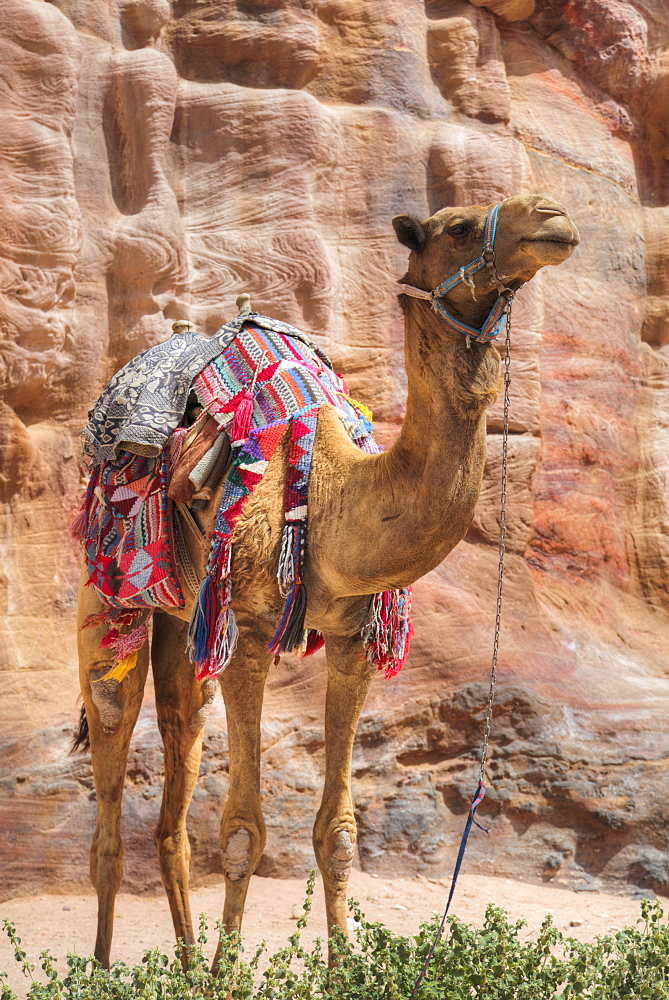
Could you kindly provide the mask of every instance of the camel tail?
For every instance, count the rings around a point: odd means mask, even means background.
[[[78,751],[86,752],[90,748],[89,729],[85,706],[82,705],[80,715],[78,728],[73,740],[70,752],[72,754]]]

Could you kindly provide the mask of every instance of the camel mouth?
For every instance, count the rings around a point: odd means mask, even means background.
[[[553,243],[567,245],[574,247],[580,243],[579,238],[575,236],[570,237],[562,237],[555,235],[543,236],[524,237],[522,242],[530,242]]]

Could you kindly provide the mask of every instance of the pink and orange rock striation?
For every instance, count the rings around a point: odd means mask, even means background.
[[[506,607],[487,803],[492,835],[472,838],[471,868],[591,887],[605,880],[669,889],[667,616],[669,566],[669,183],[668,156],[669,18],[662,0],[474,0],[257,0],[118,0],[5,0],[0,11],[0,97],[3,127],[0,242],[2,619],[2,762],[0,820],[3,894],[84,882],[94,810],[90,762],[66,757],[77,693],[73,605],[79,555],[66,534],[81,476],[77,435],[91,402],[116,368],[144,347],[168,336],[172,319],[187,316],[208,334],[233,313],[236,294],[248,289],[255,307],[313,332],[347,375],[355,395],[372,404],[382,439],[391,441],[403,416],[402,322],[393,287],[406,262],[389,224],[393,214],[410,211],[426,216],[446,203],[490,203],[520,191],[543,190],[567,204],[583,240],[568,264],[541,273],[516,302]],[[416,588],[416,639],[409,664],[395,681],[376,683],[362,721],[354,761],[361,865],[380,873],[448,872],[475,779],[494,615],[501,415],[499,405],[489,417],[489,458],[481,501],[467,539]],[[270,834],[261,872],[293,875],[312,866],[310,834],[322,772],[323,662],[286,660],[272,675],[265,706],[263,787]],[[133,745],[125,796],[126,883],[135,889],[159,885],[150,832],[158,815],[162,759],[149,694]],[[220,703],[211,714],[205,756],[190,820],[195,874],[218,870],[217,821],[227,784],[227,741]]]

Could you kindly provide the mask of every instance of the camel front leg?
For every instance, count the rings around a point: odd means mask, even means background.
[[[88,723],[92,766],[97,800],[97,822],[90,853],[90,868],[91,880],[98,896],[97,932],[94,954],[103,967],[109,968],[114,919],[114,903],[121,883],[123,870],[123,842],[121,836],[121,805],[129,744],[141,706],[148,665],[148,644],[140,650],[136,666],[120,684],[115,680],[99,680],[112,668],[113,658],[108,649],[100,649],[100,642],[109,627],[103,626],[78,631],[80,683]],[[91,589],[82,586],[79,605],[79,625],[83,624],[86,616],[103,610]]]
[[[155,834],[155,841],[163,882],[169,902],[176,937],[184,942],[182,962],[187,965],[188,950],[195,942],[189,897],[189,878],[190,846],[186,826],[186,817],[198,775],[201,756],[203,731],[207,711],[215,695],[215,681],[196,682],[193,669],[186,652],[187,623],[166,614],[157,612],[154,617],[152,656],[158,722],[164,747],[164,784],[160,815]]]
[[[222,924],[229,933],[240,931],[249,881],[258,864],[265,846],[266,830],[261,806],[260,785],[261,716],[265,681],[272,657],[266,648],[270,635],[259,629],[256,623],[252,625],[240,623],[237,649],[231,662],[219,679],[225,703],[228,732],[230,771],[229,793],[222,819],[220,836],[226,889]],[[215,970],[220,957],[220,941],[212,964]]]
[[[349,638],[326,636],[326,650],[328,669],[328,682],[325,715],[325,776],[322,800],[313,829],[313,844],[318,865],[323,879],[329,937],[336,925],[347,935],[347,887],[357,835],[351,792],[351,763],[353,744],[360,715],[376,670],[366,659],[359,637]]]

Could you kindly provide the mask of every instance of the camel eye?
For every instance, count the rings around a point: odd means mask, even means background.
[[[463,223],[459,223],[449,228],[449,233],[453,236],[459,237],[467,234],[468,230],[468,226]]]

